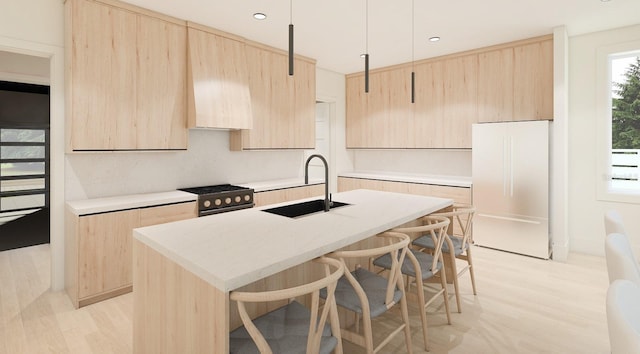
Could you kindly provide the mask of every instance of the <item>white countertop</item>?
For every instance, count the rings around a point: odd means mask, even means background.
[[[472,184],[472,178],[463,176],[424,175],[400,174],[386,173],[370,172],[366,172],[349,172],[339,173],[337,177],[347,177],[379,180],[403,182],[413,183],[441,185],[445,186],[462,187],[470,188]]]
[[[175,191],[154,193],[138,194],[122,196],[99,198],[87,199],[83,200],[67,201],[67,208],[77,216],[106,212],[121,210],[176,203],[182,202],[195,201],[198,195],[177,190]]]
[[[281,179],[276,180],[262,181],[251,182],[241,183],[232,183],[239,186],[255,189],[254,192],[262,192],[266,191],[282,189],[287,188],[300,187],[305,185],[304,180],[304,176],[299,178]],[[321,179],[310,179],[309,185],[320,184],[325,182]]]
[[[243,210],[134,229],[135,238],[203,279],[220,290],[229,291],[379,233],[451,205],[453,200],[448,199],[366,190],[356,190],[334,194],[333,200],[352,204],[334,209],[327,213],[322,212],[295,219],[260,211],[271,206]],[[295,204],[294,201],[277,205]]]

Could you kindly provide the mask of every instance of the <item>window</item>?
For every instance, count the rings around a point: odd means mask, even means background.
[[[49,86],[0,81],[0,223],[11,217],[49,206],[49,106]]]
[[[48,206],[47,196],[48,184],[48,175],[47,171],[48,153],[45,149],[48,145],[48,129],[0,129],[0,213],[5,212],[26,210]]]
[[[598,130],[599,138],[598,149],[599,157],[598,166],[599,174],[602,178],[598,190],[598,198],[604,200],[640,203],[640,43],[627,43],[600,49],[598,59],[598,94]]]

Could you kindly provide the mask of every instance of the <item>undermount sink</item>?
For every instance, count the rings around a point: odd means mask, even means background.
[[[262,211],[287,217],[292,218],[300,217],[318,212],[324,212],[324,200],[313,200],[311,201],[303,202],[284,206],[267,209],[262,210]],[[333,209],[348,205],[350,204],[339,202],[334,201],[329,209]]]

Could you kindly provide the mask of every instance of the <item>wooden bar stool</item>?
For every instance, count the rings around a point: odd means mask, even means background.
[[[425,350],[428,350],[428,337],[426,311],[427,306],[437,299],[442,294],[445,306],[448,324],[451,324],[451,320],[446,279],[446,275],[443,269],[443,258],[441,250],[446,235],[446,231],[450,223],[449,219],[445,217],[438,217],[428,216],[423,218],[427,225],[392,229],[392,231],[408,234],[419,234],[423,237],[431,237],[436,247],[431,253],[426,253],[410,248],[404,261],[401,267],[401,273],[414,279],[416,286],[417,297],[419,302],[420,314],[422,325]],[[427,300],[425,300],[425,289],[424,282],[435,277],[440,277],[441,288],[437,291]],[[373,265],[379,267],[386,269],[390,269],[393,260],[388,254],[377,258],[373,261]]]
[[[343,263],[337,260],[321,256],[313,261],[324,264],[325,277],[302,285],[280,290],[259,292],[232,291],[229,298],[237,302],[238,309],[243,325],[230,333],[229,344],[230,354],[270,354],[274,353],[293,354],[301,354],[334,353],[343,354],[340,328],[334,294],[337,282],[344,275],[344,268]],[[294,300],[286,305],[252,320],[247,311],[245,303],[278,301],[287,300],[311,293],[311,310]],[[320,306],[320,289],[323,289],[325,301],[324,306]],[[328,318],[330,325],[325,324]]]
[[[404,260],[410,240],[407,235],[394,232],[386,232],[377,236],[382,238],[388,243],[383,246],[360,250],[336,251],[327,256],[339,258],[345,267],[355,259],[368,259],[389,253],[392,262],[387,278],[358,266],[351,272],[345,270],[345,274],[338,282],[335,294],[336,304],[356,314],[356,323],[355,330],[342,329],[342,337],[347,340],[365,348],[368,354],[376,353],[384,346],[397,334],[404,330],[407,352],[412,354],[411,335],[409,325],[409,320],[403,281],[399,266]],[[397,327],[374,347],[371,319],[379,316],[396,305],[400,305],[403,323]],[[362,332],[359,327],[360,317],[362,321]]]
[[[461,301],[459,287],[458,278],[468,271],[470,275],[473,292],[474,295],[477,295],[471,249],[470,245],[473,245],[472,230],[472,221],[475,213],[475,209],[472,205],[464,204],[453,204],[453,211],[433,214],[431,216],[437,216],[451,218],[454,224],[450,228],[452,232],[445,234],[445,241],[442,247],[442,252],[449,255],[449,259],[450,263],[456,297],[456,303],[459,314],[461,311]],[[433,239],[428,234],[413,241],[413,245],[420,247],[422,249],[433,251],[434,247]],[[468,263],[465,267],[458,269],[455,259],[461,259]]]

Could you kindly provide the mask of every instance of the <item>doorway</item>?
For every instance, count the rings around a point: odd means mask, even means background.
[[[5,81],[0,81],[0,251],[36,245],[50,242],[50,91],[49,86]]]
[[[333,191],[332,175],[334,165],[331,141],[331,121],[332,109],[333,107],[331,102],[316,101],[315,128],[315,149],[305,151],[305,159],[313,154],[319,154],[323,156],[327,159],[330,179],[330,187]],[[314,159],[310,161],[309,168],[309,177],[312,179],[324,180],[324,166],[320,159]]]

